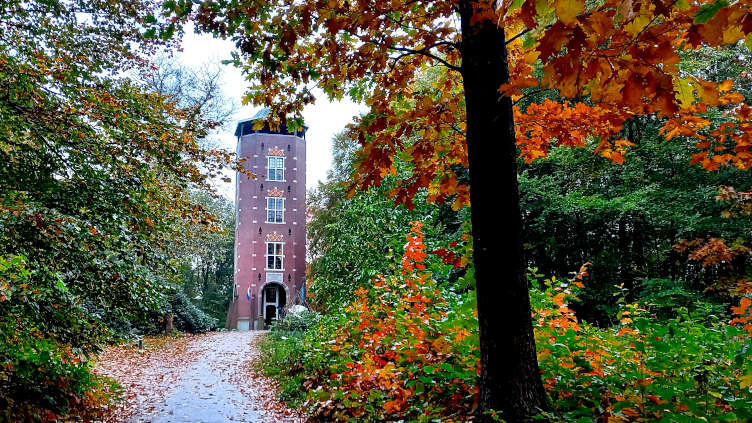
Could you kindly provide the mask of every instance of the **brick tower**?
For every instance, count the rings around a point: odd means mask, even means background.
[[[266,127],[257,130],[253,128],[255,121],[266,119],[268,109],[262,109],[253,118],[239,122],[236,131],[238,157],[245,159],[244,166],[258,176],[255,180],[240,173],[236,174],[236,189],[235,206],[236,216],[234,270],[234,287],[227,316],[226,328],[239,330],[262,329],[278,317],[279,311],[289,304],[293,304],[299,299],[301,288],[305,281],[305,239],[306,152],[305,137],[306,126],[302,131],[288,132],[284,126],[278,131],[273,131]]]

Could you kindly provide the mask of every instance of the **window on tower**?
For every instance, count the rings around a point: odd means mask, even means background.
[[[273,156],[268,158],[268,175],[267,180],[272,181],[284,181],[284,157],[279,157]]]
[[[284,260],[283,248],[284,242],[267,242],[267,252],[266,256],[267,260],[267,270],[283,270],[283,258]]]
[[[267,223],[284,223],[284,198],[274,197],[268,197],[267,200]]]

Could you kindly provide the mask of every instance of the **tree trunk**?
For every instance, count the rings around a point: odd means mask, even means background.
[[[646,236],[645,232],[648,228],[644,221],[644,216],[640,211],[635,218],[634,222],[633,245],[633,261],[635,265],[636,276],[644,278],[648,276],[647,260],[645,254],[645,241]]]
[[[632,275],[632,262],[627,258],[631,258],[629,246],[630,242],[627,228],[629,220],[627,217],[623,216],[618,219],[618,244],[617,257],[619,257],[619,264],[617,265],[618,273],[618,278],[617,282],[625,285],[623,286],[627,289],[626,300],[631,302],[634,297],[634,281]]]
[[[493,410],[502,412],[500,417],[509,423],[527,421],[545,407],[545,394],[540,377],[532,326],[530,302],[522,246],[522,229],[517,178],[517,156],[511,98],[499,96],[498,87],[509,79],[504,30],[491,21],[470,22],[478,4],[470,0],[461,0],[459,4],[462,35],[462,71],[467,113],[467,141],[471,186],[471,217],[473,228],[474,255],[481,355],[479,422],[493,421],[487,413]]]
[[[175,328],[173,317],[175,316],[171,313],[166,313],[164,317],[165,327],[164,325],[165,334],[170,334],[176,331],[176,326]]]

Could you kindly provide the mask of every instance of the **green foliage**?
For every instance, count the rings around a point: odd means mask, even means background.
[[[306,377],[304,362],[305,356],[304,339],[309,329],[319,330],[322,316],[316,312],[307,310],[294,313],[289,313],[273,325],[268,335],[264,337],[259,346],[261,355],[258,365],[266,375],[276,380],[279,384],[278,397],[292,407],[300,407],[305,397],[305,391],[301,389]]]
[[[201,333],[209,331],[217,327],[217,320],[205,313],[190,301],[184,292],[180,291],[171,299],[171,306],[174,317],[174,324],[177,329],[184,332],[197,333]]]
[[[80,405],[79,398],[96,383],[85,361],[75,360],[68,356],[65,345],[36,337],[29,333],[25,333],[14,342],[4,339],[0,346],[0,362],[9,369],[0,372],[2,391],[0,395],[0,410],[6,410],[10,413],[32,417],[36,413],[45,410],[62,416],[74,406]]]
[[[592,421],[593,417],[614,422],[641,421],[675,422],[680,421],[746,421],[752,417],[752,392],[742,386],[739,376],[741,365],[735,359],[744,339],[738,336],[743,333],[713,314],[713,307],[698,307],[692,312],[680,307],[674,310],[676,316],[666,319],[658,319],[650,304],[626,303],[622,297],[619,303],[619,324],[603,329],[580,322],[569,307],[584,288],[580,277],[566,283],[553,278],[545,281],[541,290],[536,289],[531,292],[538,354],[543,380],[552,404],[552,411],[546,415],[552,421]],[[532,283],[537,286],[540,275],[533,275]]]
[[[312,259],[309,276],[313,281],[310,287],[311,300],[316,309],[334,310],[348,303],[357,288],[370,286],[371,280],[379,272],[387,275],[399,272],[398,259],[404,245],[404,234],[408,232],[414,220],[425,222],[426,244],[431,248],[447,248],[452,241],[458,242],[470,230],[462,224],[469,220],[469,209],[454,211],[448,204],[438,205],[427,203],[425,193],[420,192],[413,198],[414,208],[410,209],[403,206],[396,206],[388,194],[395,186],[394,178],[386,178],[381,185],[347,198],[343,184],[349,176],[356,157],[355,142],[340,134],[333,138],[334,166],[326,183],[321,185],[308,195],[308,209],[312,216],[306,227]],[[436,277],[442,282],[454,283],[464,275],[465,269],[448,266]],[[409,172],[404,163],[398,161],[400,174]],[[470,252],[457,250],[457,258]]]
[[[314,304],[323,309],[329,309],[346,303],[358,287],[367,286],[378,270],[393,273],[397,268],[395,261],[404,242],[403,233],[409,229],[410,221],[422,216],[422,210],[411,211],[401,206],[395,207],[392,200],[385,195],[388,188],[380,189],[369,194],[360,194],[350,199],[344,199],[344,190],[341,186],[322,187],[310,197],[309,204],[317,200],[317,195],[323,194],[327,190],[343,199],[337,203],[329,202],[325,208],[313,209],[314,218],[307,229],[314,260],[311,264],[311,275],[314,281],[310,288]]]
[[[36,414],[27,420],[65,420],[64,414],[87,387],[97,388],[87,380],[88,365],[68,364],[68,353],[77,360],[89,359],[116,331],[122,335],[164,311],[176,274],[170,249],[187,239],[186,226],[213,230],[215,218],[189,195],[193,191],[211,191],[210,179],[230,163],[231,155],[208,148],[198,141],[219,124],[203,111],[139,79],[139,73],[150,71],[149,58],[166,43],[144,40],[142,20],[148,12],[161,8],[161,3],[148,0],[101,1],[6,1],[0,3],[0,166],[0,257],[12,263],[4,272],[20,272],[2,287],[0,339],[7,378],[0,382],[14,384],[0,395],[15,395],[2,406],[17,410],[34,409]],[[18,257],[23,257],[24,270],[17,270]],[[15,282],[23,274],[26,282]]]
[[[524,229],[524,244],[529,265],[538,267],[543,274],[565,275],[585,261],[593,262],[588,285],[576,307],[579,315],[590,322],[606,325],[610,323],[618,307],[612,296],[614,283],[625,283],[628,299],[638,298],[641,280],[665,280],[699,293],[719,279],[719,273],[711,269],[705,269],[674,249],[673,245],[684,239],[719,237],[735,239],[748,233],[749,218],[727,219],[722,217],[723,206],[716,199],[719,184],[735,185],[742,189],[749,188],[749,176],[737,169],[723,169],[712,173],[687,165],[692,152],[680,145],[663,141],[657,133],[660,122],[647,117],[627,124],[627,131],[637,143],[629,149],[624,165],[615,166],[606,159],[580,149],[556,149],[545,159],[521,167],[520,187]],[[714,295],[700,295],[705,300],[724,301]]]
[[[690,288],[685,282],[680,280],[660,279],[642,279],[637,286],[637,301],[647,305],[651,312],[661,319],[676,318],[679,312],[686,311],[693,313],[703,311],[710,311],[712,315],[721,316],[728,313],[726,307],[716,302],[708,302],[706,294]]]
[[[60,278],[47,279],[49,283],[42,286],[39,272],[32,272],[27,269],[26,259],[21,256],[0,257],[0,421],[27,421],[50,420],[64,417],[72,411],[96,405],[94,391],[101,388],[106,381],[91,374],[86,355],[88,348],[79,344],[82,338],[95,342],[97,333],[91,325],[97,325],[87,314],[72,302],[72,297]],[[64,320],[70,325],[66,328],[48,328]],[[61,335],[54,338],[46,335],[50,329]]]
[[[277,320],[271,329],[272,331],[283,332],[304,332],[316,326],[321,316],[319,313],[309,310],[303,310],[295,313],[289,312],[281,320]]]
[[[304,332],[291,332],[280,330],[271,330],[264,338],[259,345],[261,359],[258,361],[258,365],[265,374],[279,382],[278,397],[292,407],[296,408],[301,406],[305,396],[305,392],[302,388],[306,375],[303,361],[305,350],[303,344]]]
[[[709,20],[716,15],[719,10],[725,7],[729,4],[727,0],[717,0],[712,3],[703,4],[699,9],[695,16],[694,23],[697,24],[704,24]]]
[[[214,198],[204,193],[196,192],[191,195],[216,218],[218,227],[216,231],[205,231],[202,224],[193,224],[185,230],[188,235],[182,244],[174,246],[171,251],[179,268],[177,282],[181,291],[201,310],[219,322],[217,327],[224,327],[229,301],[232,295],[234,260],[235,211],[232,203],[222,197]]]

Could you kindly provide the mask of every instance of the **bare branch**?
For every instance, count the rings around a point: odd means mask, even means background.
[[[452,64],[448,62],[442,58],[430,52],[431,49],[437,46],[442,45],[449,45],[454,46],[454,43],[443,41],[418,50],[405,47],[390,47],[392,50],[404,52],[404,53],[396,58],[395,63],[403,57],[415,54],[420,54],[431,58],[439,62],[448,68],[452,70],[460,72],[461,71],[460,67]]]

